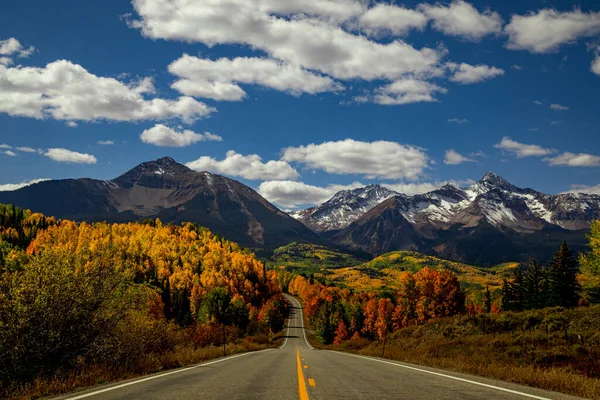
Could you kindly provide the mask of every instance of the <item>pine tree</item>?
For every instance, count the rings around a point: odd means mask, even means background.
[[[511,283],[505,279],[503,280],[502,297],[502,310],[507,311],[521,311],[525,308],[524,303],[524,275],[520,266],[514,270],[514,277]]]
[[[578,262],[573,252],[569,250],[567,244],[564,240],[559,250],[554,254],[552,259],[548,265],[548,278],[549,300],[549,305],[554,306],[573,307],[578,305],[580,288],[577,279],[577,274],[579,270]]]
[[[491,312],[492,304],[491,293],[488,286],[486,289],[484,293],[484,310],[486,313],[490,313]]]
[[[524,305],[525,309],[537,309],[546,307],[548,304],[548,278],[546,269],[534,260],[532,260],[525,276],[524,277]]]

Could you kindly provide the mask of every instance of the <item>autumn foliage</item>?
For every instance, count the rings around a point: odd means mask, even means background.
[[[323,285],[318,282],[311,282],[303,276],[297,276],[290,281],[288,287],[289,292],[300,297],[304,302],[306,314],[313,329],[324,344],[334,343],[339,344],[352,337],[360,337],[372,340],[382,339],[389,333],[406,326],[420,324],[432,319],[455,315],[465,310],[465,296],[461,290],[457,277],[449,271],[439,271],[425,268],[414,274],[408,273],[403,276],[399,291],[390,297],[384,297],[371,293],[354,293],[347,289]]]
[[[159,220],[142,223],[115,224],[101,223],[90,224],[56,220],[15,208],[0,206],[0,398],[3,390],[44,377],[65,374],[95,365],[111,370],[144,371],[181,364],[186,361],[172,363],[172,355],[186,347],[191,355],[199,348],[222,345],[224,331],[228,342],[246,336],[280,331],[283,327],[287,310],[275,272],[266,270],[253,254],[197,225],[185,224],[179,226],[163,225]],[[190,356],[188,363],[198,358]]]

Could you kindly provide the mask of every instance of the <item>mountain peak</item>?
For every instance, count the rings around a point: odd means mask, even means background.
[[[493,172],[488,172],[479,180],[478,184],[483,184],[487,186],[492,186],[511,191],[518,189],[505,179],[497,174]]]
[[[155,179],[158,179],[177,176],[193,171],[184,165],[179,163],[170,157],[163,157],[153,161],[143,162],[127,172],[113,180],[115,182],[121,186],[125,187],[129,187],[136,183],[154,187],[163,185]]]

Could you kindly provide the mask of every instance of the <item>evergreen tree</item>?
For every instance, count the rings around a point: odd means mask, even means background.
[[[533,259],[524,277],[524,309],[537,309],[546,307],[549,303],[548,288],[548,277],[546,271],[546,269]]]
[[[580,288],[577,279],[577,274],[579,270],[578,262],[573,252],[569,250],[567,244],[564,240],[559,250],[554,254],[552,259],[548,265],[548,273],[549,305],[553,306],[574,307],[578,305]]]
[[[524,275],[520,266],[514,270],[514,277],[512,282],[510,282],[505,279],[503,280],[502,297],[502,309],[505,311],[522,311],[524,308]]]
[[[491,293],[488,286],[486,289],[484,293],[484,310],[486,313],[490,313],[491,311],[492,304]]]

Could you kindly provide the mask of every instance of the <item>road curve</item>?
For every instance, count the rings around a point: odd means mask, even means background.
[[[306,340],[301,304],[294,297],[286,296],[291,305],[291,309],[285,341],[280,348],[240,354],[170,371],[68,394],[56,398],[63,399],[219,399],[227,400],[242,399],[400,399],[486,399],[577,399],[573,397],[493,380],[376,358],[359,356],[340,352],[316,350]]]

